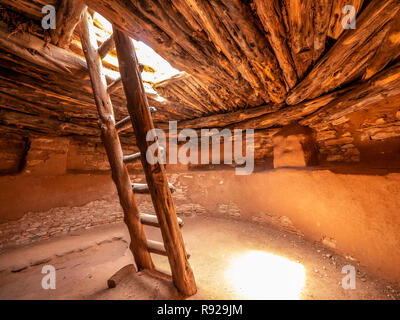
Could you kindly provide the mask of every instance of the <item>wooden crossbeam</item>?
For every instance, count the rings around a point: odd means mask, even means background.
[[[354,30],[346,30],[338,40],[297,86],[291,91],[286,100],[287,104],[294,105],[306,100],[313,99],[327,92],[333,91],[337,88],[360,78],[368,79],[381,70],[400,55],[400,42],[395,40],[391,41],[386,39],[397,39],[399,31],[400,11],[399,0],[388,0],[386,1],[371,1],[361,14],[357,19],[357,28]]]

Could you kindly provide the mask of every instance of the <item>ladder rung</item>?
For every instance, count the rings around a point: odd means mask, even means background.
[[[155,253],[161,255],[167,256],[167,252],[166,251],[163,243],[156,241],[151,240],[147,240],[147,246],[148,250],[152,253]]]
[[[113,35],[112,35],[102,43],[98,49],[98,53],[101,58],[102,59],[110,52],[114,45]]]
[[[147,184],[135,183],[133,183],[132,186],[132,190],[134,193],[145,194],[150,194],[149,189]],[[174,186],[170,183],[168,183],[171,193],[174,192]]]
[[[131,125],[131,121],[130,116],[128,116],[124,118],[116,123],[115,127],[118,132],[121,131],[122,131],[130,127]]]
[[[110,94],[114,92],[120,88],[121,86],[122,88],[122,82],[121,77],[119,77],[113,81],[109,86],[108,84],[107,90],[108,94]]]
[[[124,131],[132,126],[132,124],[130,120],[130,116],[128,116],[124,118],[116,123],[115,127],[118,132]],[[154,106],[150,106],[149,109],[151,113],[153,113],[157,112],[157,110]],[[109,88],[113,85],[115,81],[116,81],[119,79],[117,79],[112,83],[109,86]],[[108,93],[110,94],[111,92],[109,91]]]
[[[140,154],[142,153],[138,152],[130,155],[125,155],[123,158],[124,163],[129,163],[133,162],[138,159],[140,158]]]
[[[160,227],[159,225],[157,216],[153,214],[140,214],[140,220],[142,224],[155,227]],[[177,217],[178,223],[180,227],[183,227],[183,221],[181,218]]]
[[[149,252],[165,256],[167,256],[167,252],[166,251],[163,243],[156,241],[151,240],[147,240],[147,248]],[[185,252],[187,253],[186,254],[187,258],[190,258],[190,253]]]

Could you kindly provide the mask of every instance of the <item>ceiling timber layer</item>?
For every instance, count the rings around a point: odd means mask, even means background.
[[[260,129],[277,128],[295,121],[314,128],[323,128],[343,117],[373,104],[376,108],[385,105],[385,99],[398,95],[400,40],[400,0],[215,0],[0,0],[0,131],[8,130],[49,133],[67,135],[98,136],[97,115],[90,84],[78,37],[79,13],[85,5],[102,15],[116,27],[125,31],[133,38],[144,42],[176,68],[184,73],[158,83],[151,83],[153,89],[166,100],[161,102],[153,94],[148,94],[149,103],[159,110],[153,117],[158,127],[165,127],[168,120],[178,120],[178,126],[198,129],[204,127],[235,127]],[[43,6],[49,4],[58,8],[58,20],[63,22],[55,32],[47,32],[40,27]],[[127,115],[123,92],[119,89],[112,94],[117,121]],[[342,9],[346,4],[355,7],[356,29],[344,29],[342,23],[344,16]],[[119,68],[104,63],[105,67],[115,70]]]

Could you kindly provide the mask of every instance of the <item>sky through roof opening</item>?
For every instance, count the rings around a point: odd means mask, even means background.
[[[142,79],[146,82],[156,83],[170,78],[183,72],[180,71],[174,68],[163,58],[159,55],[150,47],[141,41],[139,41],[132,39],[136,52],[139,63],[140,63],[151,68],[145,68],[142,74]],[[112,24],[99,14],[95,12],[94,16],[94,20],[97,20],[103,28],[100,35],[104,39],[100,39],[103,41],[109,37],[112,32]],[[109,54],[103,59],[116,66],[118,66],[118,62],[117,58]],[[113,72],[109,75],[114,78],[119,77],[118,73]],[[150,85],[146,86],[145,82],[146,92],[149,87],[153,91]],[[146,69],[153,70],[156,72],[148,72]]]

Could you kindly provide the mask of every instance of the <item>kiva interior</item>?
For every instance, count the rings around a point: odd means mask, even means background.
[[[400,299],[400,0],[318,0],[0,0],[0,299]]]

